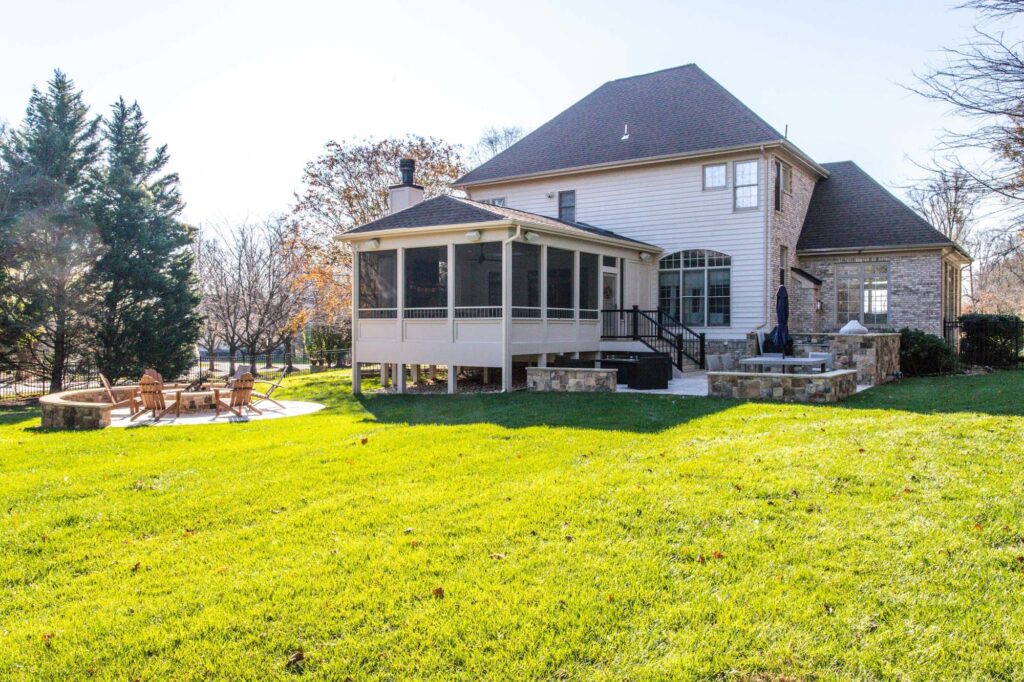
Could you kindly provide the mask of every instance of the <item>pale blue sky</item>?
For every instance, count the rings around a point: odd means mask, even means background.
[[[887,184],[902,184],[918,173],[907,157],[925,159],[946,119],[940,106],[923,101],[898,86],[912,82],[912,72],[939,58],[938,47],[967,38],[976,17],[943,0],[868,0],[857,2],[739,0],[668,2],[358,2],[183,1],[163,3],[40,1],[6,6],[0,36],[5,65],[0,80],[0,118],[19,123],[32,85],[43,85],[56,67],[73,77],[95,111],[104,111],[120,95],[140,101],[155,142],[169,144],[174,170],[180,171],[189,220],[209,223],[286,211],[300,182],[303,164],[317,155],[326,141],[418,133],[469,144],[489,125],[536,127],[607,80],[695,62],[780,131],[788,124],[791,139],[819,162],[852,159]]]

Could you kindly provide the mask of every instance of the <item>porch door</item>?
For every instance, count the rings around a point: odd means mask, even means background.
[[[606,272],[602,276],[602,310],[612,310],[618,308],[618,274]]]

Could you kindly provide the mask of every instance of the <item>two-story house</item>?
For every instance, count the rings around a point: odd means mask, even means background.
[[[783,283],[790,293],[793,331],[832,332],[852,319],[879,330],[908,326],[941,335],[943,321],[959,315],[961,269],[970,262],[968,255],[851,162],[817,163],[695,65],[608,82],[456,183],[468,198],[441,197],[424,201],[408,166],[392,194],[391,214],[346,234],[357,253],[354,349],[356,361],[404,365],[441,364],[500,368],[506,389],[515,364],[545,364],[552,355],[598,353],[616,311],[642,310],[644,323],[682,337],[699,336],[709,352],[741,353],[749,332],[774,327],[775,293]]]

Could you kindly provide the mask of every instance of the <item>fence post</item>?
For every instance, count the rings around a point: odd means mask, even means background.
[[[639,316],[638,318],[639,309],[639,305],[633,305],[631,312],[631,328],[633,340],[640,340],[639,327]]]

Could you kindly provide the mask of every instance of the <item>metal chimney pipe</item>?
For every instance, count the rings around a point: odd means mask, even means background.
[[[405,158],[400,160],[399,167],[401,178],[401,185],[406,186],[412,186],[414,183],[413,179],[415,171],[415,159]]]

